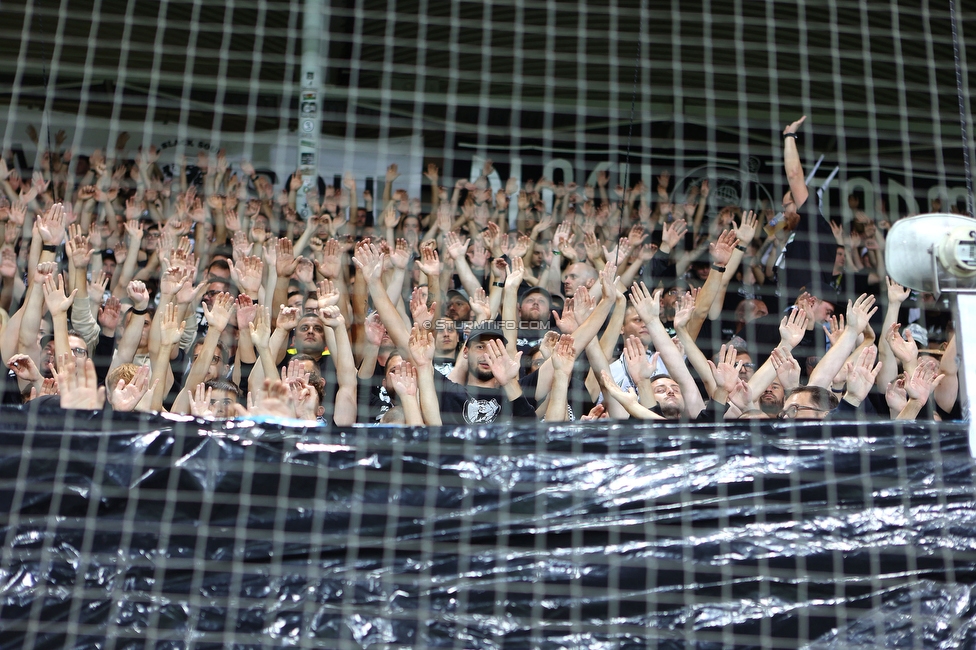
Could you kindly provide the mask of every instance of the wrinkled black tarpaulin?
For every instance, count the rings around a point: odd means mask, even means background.
[[[0,420],[0,514],[4,538],[0,568],[0,648],[271,647],[643,648],[648,647],[973,647],[976,524],[973,472],[965,430],[955,426],[894,425],[704,428],[624,424],[510,428],[313,430],[250,422],[225,424],[81,413],[70,417],[4,411]]]

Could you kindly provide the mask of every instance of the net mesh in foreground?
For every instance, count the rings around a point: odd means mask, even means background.
[[[0,610],[4,647],[331,647],[582,648],[757,647],[780,648],[966,647],[973,642],[973,476],[964,429],[919,426],[791,427],[722,428],[596,426],[407,430],[379,428],[339,431],[291,430],[258,421],[216,428],[156,418],[78,419],[67,433],[50,422],[38,430],[7,412],[2,436],[3,574]]]
[[[488,647],[889,647],[971,646],[972,476],[964,434],[958,429],[867,425],[820,430],[643,427],[491,428],[399,433],[383,428],[324,434],[242,424],[200,434],[196,423],[83,420],[58,413],[22,416],[4,411],[0,470],[4,543],[0,558],[0,647],[269,647],[282,645]],[[776,206],[785,191],[780,130],[802,114],[811,116],[798,144],[814,189],[840,168],[824,194],[824,212],[847,219],[850,193],[875,220],[927,210],[933,197],[962,206],[963,170],[954,66],[948,2],[637,2],[459,2],[359,0],[322,5],[317,173],[331,184],[348,169],[376,195],[388,163],[400,164],[400,186],[429,202],[423,164],[436,161],[447,188],[493,158],[500,187],[509,176],[592,184],[599,166],[611,173],[611,186],[672,171],[671,200],[680,204],[706,177],[714,184],[708,215],[727,202],[749,208]],[[0,105],[5,106],[4,143],[28,171],[38,151],[24,134],[31,123],[47,145],[61,128],[79,156],[114,146],[118,133],[163,150],[162,163],[225,147],[233,164],[247,158],[280,182],[296,167],[303,124],[300,69],[305,9],[295,2],[243,1],[37,0],[0,5]],[[968,97],[965,36],[975,25],[959,2],[962,83]],[[704,332],[714,352],[726,339],[721,332]]]

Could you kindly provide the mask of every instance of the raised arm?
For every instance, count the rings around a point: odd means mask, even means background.
[[[432,364],[435,352],[434,336],[432,332],[424,329],[415,323],[411,331],[410,342],[411,359],[417,370],[418,394],[421,411],[424,421],[431,426],[437,426],[442,424],[439,404],[434,381],[434,369]]]
[[[338,306],[328,306],[318,311],[326,326],[326,339],[335,364],[338,387],[335,398],[334,415],[334,423],[339,426],[349,426],[357,421],[357,396],[358,382],[357,373],[345,321]]]
[[[727,265],[739,241],[732,231],[726,230],[719,236],[717,241],[708,245],[712,262],[709,274],[697,297],[696,305],[687,329],[690,335],[696,339],[709,313],[712,304],[719,295],[724,275],[727,270]]]
[[[784,139],[784,162],[786,173],[793,199],[797,208],[805,203],[809,194],[806,184],[796,142],[797,131],[806,119],[805,115],[798,120],[787,126],[783,131]]]
[[[179,343],[186,325],[185,321],[180,321],[179,306],[174,303],[170,303],[158,311],[164,312],[160,323],[158,347],[151,357],[151,380],[153,387],[152,393],[148,393],[150,402],[150,411],[163,411],[163,402],[165,391],[165,379],[170,371],[171,352]]]
[[[353,260],[356,265],[362,272],[375,308],[392,341],[406,354],[409,350],[409,332],[406,325],[389,296],[386,288],[381,281],[385,255],[379,252],[377,247],[364,241],[357,248]]]
[[[652,295],[642,282],[632,286],[631,299],[640,316],[648,327],[655,350],[659,353],[671,377],[681,388],[687,415],[692,418],[697,417],[706,406],[682,355],[669,336],[660,319],[660,297],[664,290],[658,289]]]
[[[188,372],[183,386],[175,402],[172,410],[176,413],[189,413],[189,395],[204,379],[218,345],[220,336],[228,324],[235,302],[232,295],[228,293],[221,293],[213,298],[213,306],[209,309],[205,303],[203,307],[205,317],[209,326],[200,351],[196,359],[192,364]]]
[[[829,388],[834,378],[857,345],[857,339],[859,335],[867,326],[870,319],[878,308],[874,307],[875,297],[868,294],[862,294],[854,303],[848,302],[847,313],[847,327],[841,335],[816,366],[811,374],[808,385]]]
[[[570,380],[575,363],[576,353],[572,336],[563,334],[560,338],[551,357],[553,365],[553,374],[552,385],[548,398],[548,404],[545,414],[545,422],[558,422],[567,420],[568,408],[568,390]]]
[[[879,350],[879,359],[882,364],[882,370],[877,377],[877,385],[880,390],[885,390],[898,374],[896,358],[889,343],[893,327],[897,333],[898,323],[898,316],[901,306],[910,295],[910,289],[894,282],[890,277],[886,277],[887,295],[888,301],[881,329],[881,335],[878,346]]]
[[[55,276],[50,276],[46,279],[43,288],[45,303],[52,317],[54,332],[55,353],[59,357],[63,355],[71,355],[72,351],[68,341],[68,323],[67,312],[73,303],[77,290],[72,291],[70,295],[65,295],[65,288],[62,274]]]
[[[149,292],[141,281],[130,281],[126,286],[126,292],[133,305],[115,355],[110,366],[110,370],[124,363],[131,363],[139,346],[149,304]]]
[[[465,255],[470,244],[470,239],[462,240],[460,236],[454,232],[449,232],[446,236],[445,241],[447,254],[455,261],[455,268],[463,286],[468,295],[473,295],[476,290],[481,287],[481,283],[477,278],[469,265]]]

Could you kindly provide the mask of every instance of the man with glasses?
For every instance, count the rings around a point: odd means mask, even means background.
[[[838,407],[839,399],[828,389],[817,386],[802,386],[793,390],[785,400],[783,408],[777,416],[781,419],[821,420],[826,419],[829,413]]]

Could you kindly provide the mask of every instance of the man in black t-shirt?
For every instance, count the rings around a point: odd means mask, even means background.
[[[524,395],[518,381],[520,366],[519,359],[521,352],[513,359],[504,347],[507,341],[501,329],[491,322],[483,322],[474,327],[462,351],[460,362],[468,365],[468,385],[457,384],[435,374],[435,380],[443,424],[479,424],[518,419],[537,420],[536,413]]]

